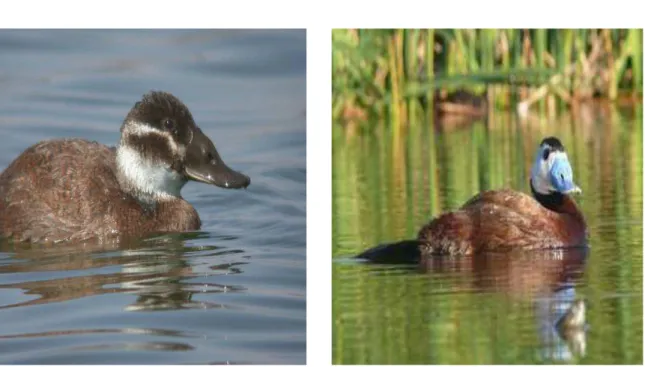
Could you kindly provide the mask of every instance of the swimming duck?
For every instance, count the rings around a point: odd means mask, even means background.
[[[574,182],[571,166],[562,143],[556,137],[547,137],[540,143],[531,172],[530,186],[533,196],[507,189],[487,191],[481,193],[472,198],[456,211],[445,213],[434,219],[420,230],[416,240],[408,240],[393,244],[383,245],[367,250],[356,257],[377,262],[417,262],[424,257],[432,255],[471,255],[484,252],[506,252],[516,250],[549,249],[583,246],[586,242],[586,226],[584,218],[569,194],[582,192]]]
[[[0,236],[18,241],[51,242],[83,240],[95,237],[101,239],[118,236],[141,236],[152,233],[189,231],[199,229],[202,223],[194,207],[182,198],[180,191],[189,179],[226,188],[246,188],[250,183],[250,177],[229,168],[222,160],[211,140],[198,128],[187,106],[169,92],[151,91],[134,104],[122,123],[120,139],[116,148],[81,139],[59,139],[40,142],[28,148],[11,163],[0,175]]]

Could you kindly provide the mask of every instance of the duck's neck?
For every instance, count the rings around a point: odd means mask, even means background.
[[[565,221],[563,222],[567,224],[562,228],[567,228],[568,232],[574,234],[575,238],[572,243],[585,243],[587,234],[586,222],[582,213],[578,208],[574,200],[568,195],[555,192],[550,194],[543,194],[536,192],[531,181],[530,185],[534,198],[543,206],[549,210],[559,214],[559,218]]]
[[[555,212],[562,213],[566,213],[578,216],[582,216],[581,215],[573,199],[568,195],[557,192],[552,192],[548,194],[543,194],[536,191],[534,187],[532,182],[530,182],[531,191],[534,197],[541,205],[550,210]]]
[[[530,181],[530,185],[531,191],[535,199],[542,205],[550,210],[558,212],[562,211],[560,209],[564,203],[565,195],[558,192],[552,192],[548,194],[543,194],[536,191],[532,181]]]
[[[160,164],[146,159],[136,150],[131,148],[126,145],[118,144],[116,151],[116,172],[117,178],[122,189],[142,203],[153,204],[157,202],[177,199],[181,199],[180,191],[186,181],[182,176]]]

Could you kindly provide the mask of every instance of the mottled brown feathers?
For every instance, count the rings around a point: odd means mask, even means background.
[[[249,177],[228,167],[221,158],[213,143],[196,124],[188,108],[171,93],[153,91],[146,94],[131,108],[121,127],[121,137],[116,149],[81,139],[62,139],[41,142],[27,149],[0,174],[0,237],[8,237],[19,241],[54,242],[66,240],[105,239],[127,237],[140,237],[157,232],[179,232],[199,229],[201,223],[196,210],[181,197],[181,189],[189,179],[228,189],[247,188],[250,184]]]
[[[94,237],[107,238],[158,232],[194,230],[200,228],[200,220],[194,208],[181,198],[174,198],[148,206],[141,204],[133,197],[123,192],[117,180],[115,162],[115,151],[101,144],[80,139],[66,139],[41,142],[27,149],[0,174],[0,236],[22,241],[47,242],[66,240],[82,240]]]

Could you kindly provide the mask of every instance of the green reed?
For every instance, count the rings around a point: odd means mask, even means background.
[[[339,121],[361,121],[376,117],[388,116],[395,125],[404,125],[425,106],[431,111],[435,96],[461,90],[485,98],[489,104],[498,108],[516,108],[518,102],[524,101],[529,107],[545,108],[545,101],[555,105],[560,109],[593,97],[601,97],[614,100],[624,97],[637,98],[642,94],[642,29],[534,29],[530,30],[510,29],[403,29],[389,30],[337,29],[332,31],[332,73],[333,119]]]

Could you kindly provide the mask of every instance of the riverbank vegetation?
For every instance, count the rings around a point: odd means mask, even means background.
[[[530,29],[414,29],[380,30],[337,29],[332,31],[332,69],[333,120],[341,122],[375,120],[387,117],[396,124],[406,124],[408,117],[423,113],[465,114],[475,116],[484,115],[489,108],[515,110],[522,116],[535,108],[555,114],[558,110],[574,108],[577,104],[597,98],[620,103],[642,101],[642,29]]]

